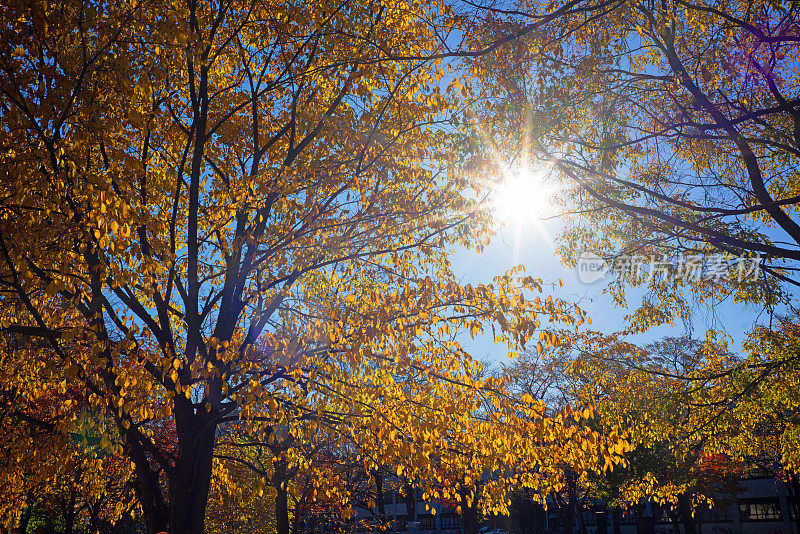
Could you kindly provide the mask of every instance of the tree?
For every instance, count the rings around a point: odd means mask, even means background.
[[[637,508],[648,500],[661,505],[677,530],[682,524],[684,532],[697,532],[694,516],[712,503],[730,501],[741,489],[742,455],[731,450],[731,444],[722,444],[736,434],[738,420],[732,416],[738,410],[713,405],[709,400],[718,398],[714,376],[707,373],[709,362],[724,352],[720,347],[708,352],[706,344],[689,338],[665,338],[641,347],[622,341],[616,336],[588,332],[556,350],[546,350],[543,355],[528,355],[505,369],[523,390],[546,390],[534,384],[548,384],[546,389],[552,406],[567,404],[593,406],[596,415],[591,423],[602,433],[624,431],[628,444],[623,463],[567,477],[565,487],[552,497],[565,525],[572,525],[587,503],[599,498],[611,509]],[[568,473],[571,469],[568,463],[563,467]],[[724,369],[731,364],[719,362]]]
[[[14,463],[4,466],[3,479],[4,487],[0,495],[0,516],[3,525],[12,525],[18,532],[25,532],[26,525],[45,524],[60,525],[60,531],[69,534],[86,530],[94,533],[134,513],[135,503],[127,460],[109,455],[101,457],[79,448],[63,436],[53,435],[46,438],[40,435],[28,446],[32,448],[25,452],[3,448],[3,459]]]
[[[588,385],[583,392],[606,397],[598,406],[598,421],[609,423],[625,418],[633,449],[626,459],[628,464],[616,473],[610,473],[596,479],[600,494],[612,501],[637,503],[649,498],[662,505],[676,530],[682,525],[685,532],[696,532],[695,515],[703,508],[718,502],[731,500],[741,489],[742,463],[718,447],[714,440],[731,432],[729,421],[722,417],[730,415],[707,404],[714,386],[707,374],[704,381],[700,378],[706,371],[707,361],[724,352],[719,348],[709,352],[705,344],[689,338],[665,338],[641,348],[600,336],[595,350],[601,349],[600,356],[586,356],[578,367],[588,374],[580,381]],[[610,372],[589,371],[598,364],[591,361],[597,357]],[[694,376],[697,381],[685,380],[684,376]],[[590,384],[597,379],[597,388]]]
[[[510,350],[518,350],[547,321],[570,328],[582,322],[582,312],[559,300],[532,298],[540,283],[510,273],[482,286],[459,285],[450,268],[447,251],[456,244],[480,249],[487,234],[487,217],[475,209],[470,180],[455,172],[452,140],[442,126],[458,95],[436,84],[444,66],[435,55],[455,23],[449,7],[439,1],[380,4],[358,0],[338,3],[249,1],[117,2],[70,0],[56,4],[21,2],[4,5],[0,59],[1,160],[0,244],[1,332],[17,342],[8,379],[35,398],[45,388],[71,388],[112,422],[120,439],[104,445],[134,465],[138,501],[150,530],[177,534],[202,532],[220,436],[238,424],[237,434],[268,443],[277,433],[302,439],[307,424],[320,425],[359,445],[366,470],[379,468],[374,457],[386,457],[412,480],[435,480],[434,450],[458,469],[468,449],[479,466],[501,472],[516,458],[533,463],[579,448],[584,437],[602,442],[602,453],[617,445],[585,428],[542,417],[536,403],[512,403],[473,378],[475,364],[457,342],[459,331],[475,335],[491,324]],[[45,385],[13,380],[33,375],[43,353],[55,363]],[[505,416],[492,423],[471,418],[482,402],[499,403]],[[288,450],[283,459],[301,468],[307,459]],[[174,422],[174,442],[164,443],[162,429]],[[541,489],[548,481],[540,477],[528,483]]]
[[[726,373],[715,385],[714,392],[704,404],[721,400],[729,406],[730,432],[711,436],[716,448],[727,451],[735,458],[766,471],[786,486],[789,495],[800,495],[797,475],[800,464],[798,457],[797,445],[800,434],[800,420],[798,416],[798,401],[795,386],[798,382],[798,326],[794,318],[783,318],[770,327],[757,327],[743,344],[747,352],[740,365]]]
[[[504,366],[503,373],[507,378],[511,391],[517,395],[529,395],[542,401],[547,411],[554,412],[573,406],[589,409],[594,407],[594,399],[586,393],[594,386],[602,387],[600,383],[594,382],[584,383],[582,374],[576,371],[578,364],[573,350],[577,346],[583,347],[583,342],[592,338],[589,332],[575,337],[570,342],[551,349],[539,351],[527,350],[517,359]],[[547,503],[540,499],[541,504],[548,504],[557,515],[561,525],[570,533],[575,525],[582,534],[587,531],[583,512],[599,498],[604,498],[609,505],[615,507],[625,500],[609,498],[601,483],[619,476],[621,466],[608,472],[610,465],[607,461],[592,470],[577,469],[572,458],[566,458],[551,467],[555,472],[561,484],[553,487]],[[590,424],[602,426],[606,424],[608,432],[622,432],[626,437],[630,421],[623,421],[622,425],[602,417],[595,417]],[[629,445],[622,445],[621,452],[628,452]],[[621,465],[631,461],[627,453]]]
[[[748,355],[743,364],[724,381],[719,383],[717,397],[732,399],[733,417],[736,422],[736,431],[721,437],[720,443],[738,452],[741,457],[769,458],[795,473],[800,467],[800,460],[796,446],[800,432],[797,398],[794,387],[798,380],[797,355],[799,329],[796,321],[785,317],[771,328],[765,327],[757,328],[745,343]]]
[[[122,517],[130,515],[136,505],[132,490],[132,472],[128,460],[118,455],[108,454],[102,447],[114,440],[114,429],[102,412],[90,408],[79,391],[66,385],[66,381],[53,380],[53,373],[58,373],[58,366],[43,354],[35,364],[23,370],[15,364],[16,348],[12,342],[0,360],[0,423],[4,430],[0,443],[0,456],[3,466],[0,477],[0,524],[13,525],[21,532],[25,532],[26,524],[43,521],[61,525],[62,532],[71,534],[83,527],[94,532]]]

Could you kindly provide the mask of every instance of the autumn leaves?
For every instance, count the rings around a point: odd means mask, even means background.
[[[686,243],[758,243],[761,239],[721,219],[753,213],[719,213],[720,226],[700,216],[691,194],[663,193],[650,130],[637,143],[623,142],[626,113],[640,104],[700,121],[700,110],[651,89],[653,83],[679,84],[621,68],[614,55],[638,6],[620,5],[600,17],[606,22],[584,21],[576,2],[545,15],[533,5],[526,31],[507,32],[520,21],[470,16],[440,2],[239,2],[75,2],[18,2],[4,8],[0,88],[4,128],[0,129],[0,257],[3,407],[4,447],[15,468],[2,471],[5,486],[27,489],[0,497],[4,520],[12,524],[54,478],[30,478],[41,452],[54,447],[94,466],[83,471],[101,483],[97,462],[120,459],[120,475],[135,491],[134,505],[99,507],[110,521],[128,513],[139,514],[153,532],[200,533],[208,517],[229,527],[215,506],[244,506],[250,495],[232,488],[240,478],[248,488],[273,487],[279,534],[287,534],[289,518],[314,509],[316,494],[328,507],[338,502],[348,514],[364,484],[373,489],[386,468],[435,497],[490,511],[506,511],[505,488],[522,485],[542,495],[565,484],[564,461],[583,477],[627,463],[628,439],[617,425],[600,426],[591,397],[554,410],[510,387],[511,377],[487,377],[459,341],[491,331],[502,352],[558,351],[572,342],[585,314],[566,301],[541,295],[541,282],[514,271],[478,285],[462,284],[451,268],[449,252],[456,245],[480,250],[492,233],[482,199],[488,183],[476,172],[472,124],[453,119],[472,98],[486,97],[468,119],[516,133],[523,113],[538,105],[534,148],[552,155],[568,143],[577,148],[556,162],[557,171],[581,184],[573,201],[590,200],[586,215],[596,226],[601,243],[642,242],[646,230]],[[91,419],[103,452],[82,450],[55,439]],[[643,195],[681,221],[677,226],[634,202]],[[571,227],[564,255],[596,234]],[[638,181],[620,181],[612,172],[627,157]],[[764,294],[751,287],[734,289],[744,298],[755,301]],[[699,169],[705,164],[676,143],[673,148]],[[640,112],[651,131],[665,117]],[[652,57],[630,49],[630,68]],[[86,503],[108,498],[95,483]],[[512,61],[500,54],[504,42],[517,47]],[[611,84],[612,74],[632,78],[625,86]],[[536,83],[525,86],[523,72],[537,72]],[[479,78],[454,80],[461,67]],[[671,302],[669,288],[657,288],[662,302]],[[620,218],[611,207],[646,219]],[[717,142],[696,132],[691,142]],[[465,37],[459,50],[448,31]],[[719,160],[738,170],[734,155]],[[502,134],[501,149],[516,149]],[[52,401],[69,390],[69,403]],[[582,61],[590,47],[594,61]]]
[[[4,356],[3,390],[10,393],[2,417],[15,431],[4,435],[4,446],[19,467],[3,471],[4,486],[28,489],[2,498],[4,520],[12,524],[42,489],[27,486],[37,461],[27,453],[51,446],[34,431],[45,423],[55,434],[68,434],[78,421],[94,420],[103,451],[64,447],[93,465],[116,457],[135,492],[135,507],[100,506],[109,522],[126,513],[140,514],[152,531],[201,532],[207,517],[222,520],[206,503],[239,503],[252,497],[229,488],[244,465],[248,487],[274,487],[278,527],[288,528],[288,495],[334,495],[343,510],[350,510],[347,485],[302,491],[340,468],[319,460],[321,456],[347,458],[369,474],[391,466],[412,484],[425,484],[431,496],[462,499],[501,511],[515,462],[541,466],[574,449],[576,465],[603,452],[616,462],[615,444],[585,428],[579,414],[549,418],[537,404],[509,398],[499,381],[478,379],[480,368],[458,343],[458,335],[492,329],[509,350],[518,351],[547,321],[569,330],[583,319],[580,311],[562,301],[537,297],[538,282],[509,275],[476,287],[459,284],[449,266],[448,247],[484,243],[488,226],[470,190],[481,188],[458,173],[455,138],[439,125],[459,96],[436,85],[442,61],[424,59],[442,47],[440,30],[455,27],[454,11],[436,3],[424,9],[400,2],[386,8],[356,1],[334,6],[316,2],[87,3],[78,1],[58,5],[21,3],[4,12],[6,38],[26,51],[2,64],[4,172],[1,237],[4,333],[10,341]],[[77,396],[43,416],[35,409],[62,392],[64,383]],[[545,475],[526,478],[540,492],[552,481]],[[90,502],[111,498],[96,486]],[[556,329],[540,342],[557,343]],[[99,483],[102,469],[85,470]],[[485,472],[493,479],[480,488]]]

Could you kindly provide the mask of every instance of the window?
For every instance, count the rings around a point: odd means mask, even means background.
[[[768,499],[766,500],[753,500],[739,503],[740,516],[742,521],[782,521],[782,516],[779,504],[777,499]]]
[[[723,503],[718,503],[717,505],[711,508],[703,508],[699,511],[700,521],[704,523],[732,522],[734,520],[733,511],[731,506]]]
[[[436,530],[436,524],[435,517],[431,514],[418,514],[418,520],[420,523],[420,530]]]
[[[441,515],[441,529],[462,529],[462,522],[461,517],[457,514],[451,513]]]
[[[792,521],[796,521],[800,520],[800,499],[797,497],[788,497],[788,506],[790,513],[790,517]]]
[[[775,478],[775,473],[768,469],[769,462],[763,460],[761,461],[754,457],[748,457],[744,463],[744,471],[743,478],[747,479],[770,478]]]
[[[770,478],[774,478],[774,474],[764,467],[756,465],[750,465],[745,468],[745,472],[742,478],[749,479]]]

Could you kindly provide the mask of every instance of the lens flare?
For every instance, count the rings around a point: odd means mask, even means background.
[[[556,190],[549,177],[551,168],[547,166],[534,167],[526,165],[522,165],[516,169],[504,172],[502,178],[493,189],[491,205],[494,218],[504,224],[518,224],[528,222],[534,223],[555,215],[553,200]]]

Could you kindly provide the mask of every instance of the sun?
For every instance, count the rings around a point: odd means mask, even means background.
[[[491,195],[491,208],[493,216],[497,221],[506,224],[538,223],[556,214],[553,201],[557,191],[550,176],[552,167],[544,165],[540,166],[522,165],[502,173],[501,179],[493,188]]]

